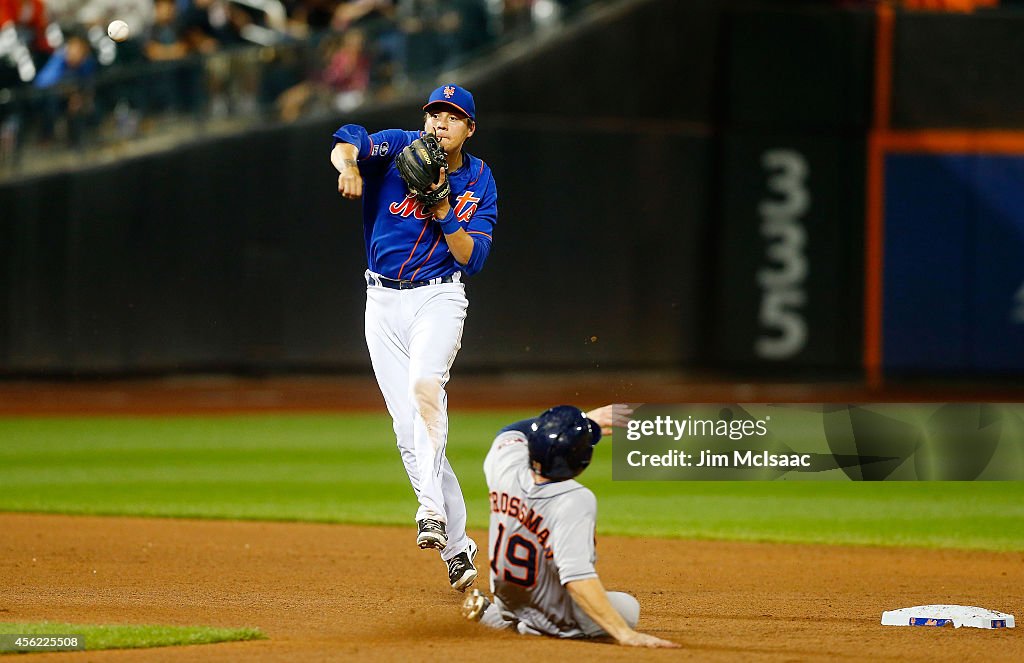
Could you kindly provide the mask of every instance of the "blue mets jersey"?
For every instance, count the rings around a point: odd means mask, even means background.
[[[443,233],[429,211],[410,194],[394,163],[394,157],[423,132],[391,129],[370,134],[361,126],[349,124],[341,127],[334,134],[335,141],[353,144],[359,148],[358,161],[363,183],[363,214],[364,236],[369,270],[391,279],[427,280],[450,275],[458,271],[470,276],[481,270],[489,253],[497,216],[497,191],[490,169],[483,161],[464,152],[462,167],[448,175],[452,192],[449,200],[459,224],[473,239],[474,247],[467,265],[460,265],[450,252]]]

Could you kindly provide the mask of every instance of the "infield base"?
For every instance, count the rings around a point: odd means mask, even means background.
[[[953,626],[957,628],[961,626],[986,629],[1015,628],[1015,620],[1013,615],[979,607],[943,604],[935,604],[897,609],[883,612],[881,621],[881,625],[898,626]]]

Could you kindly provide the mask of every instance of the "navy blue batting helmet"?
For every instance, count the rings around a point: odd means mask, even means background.
[[[592,458],[593,448],[601,438],[601,430],[598,424],[589,418],[577,407],[562,405],[551,408],[540,415],[531,426],[528,436],[528,444],[532,470],[541,476],[553,481],[561,481],[576,477],[588,466]]]

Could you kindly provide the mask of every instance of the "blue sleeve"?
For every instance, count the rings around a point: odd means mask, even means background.
[[[358,157],[360,161],[375,163],[390,163],[394,156],[418,137],[418,132],[395,129],[390,129],[370,134],[364,127],[352,124],[341,126],[333,135],[332,149],[339,141],[355,145],[359,148]]]
[[[528,436],[530,432],[530,426],[536,421],[535,417],[530,419],[522,420],[506,426],[497,433],[499,434],[507,432],[516,431]]]
[[[90,56],[82,67],[81,70],[81,76],[84,78],[92,78],[97,72],[99,65],[96,59]]]
[[[47,61],[37,75],[33,82],[33,86],[40,89],[50,88],[60,82],[64,75],[66,46],[60,50],[54,53]]]
[[[477,208],[470,218],[466,231],[474,241],[474,247],[469,260],[462,271],[468,276],[478,273],[482,269],[491,249],[493,238],[493,230],[497,220],[497,197],[496,186],[492,176],[488,173],[488,185]]]

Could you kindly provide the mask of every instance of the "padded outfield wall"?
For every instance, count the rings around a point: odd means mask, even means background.
[[[875,109],[869,149],[868,244],[865,360],[873,380],[886,375],[979,375],[1016,376],[1024,374],[1024,74],[1018,65],[1024,55],[1020,34],[1024,27],[1024,13],[1006,11],[966,15],[880,13]]]
[[[784,8],[764,5],[729,13],[727,89],[721,147],[722,198],[712,350],[716,365],[773,374],[814,374],[862,370],[873,384],[887,377],[1005,377],[1024,374],[1024,126],[1024,75],[1020,68],[1024,14],[1010,10],[961,13],[893,12],[884,5],[870,13],[814,7]]]
[[[631,4],[526,53],[502,59],[465,81],[479,96],[480,129],[470,148],[490,164],[498,181],[500,217],[490,263],[468,284],[471,305],[459,370],[512,368],[711,367],[774,375],[986,375],[1024,372],[1024,243],[1021,239],[1024,74],[1015,66],[1023,17],[999,11],[969,15],[899,14],[792,4],[652,1]],[[411,103],[381,111],[248,133],[91,169],[0,185],[0,372],[7,374],[130,373],[187,370],[361,370],[368,365],[362,334],[362,249],[358,206],[340,200],[327,156],[332,129],[345,120],[376,128],[417,125],[418,105]]]
[[[115,373],[187,370],[364,370],[368,363],[363,336],[364,258],[359,205],[343,201],[336,191],[336,175],[328,160],[332,132],[342,122],[357,122],[374,129],[422,123],[416,101],[390,109],[234,136],[98,168],[0,186],[4,220],[0,248],[0,370],[8,374]],[[699,357],[700,303],[708,250],[700,238],[709,218],[712,145],[710,138],[718,9],[711,1],[681,9],[668,2],[645,3],[574,31],[572,36],[509,62],[470,85],[478,97],[480,126],[469,150],[488,161],[498,182],[500,215],[493,252],[484,270],[467,284],[471,305],[458,366],[462,370],[479,369],[686,365]],[[666,47],[670,40],[648,41],[617,53],[596,53],[592,46],[646,31],[667,29],[668,21],[688,26],[692,48]],[[594,104],[589,91],[608,88],[608,72],[617,83],[627,71],[640,72],[615,108]],[[656,85],[662,76],[701,82],[677,90]],[[591,68],[573,69],[581,58],[591,61]]]

